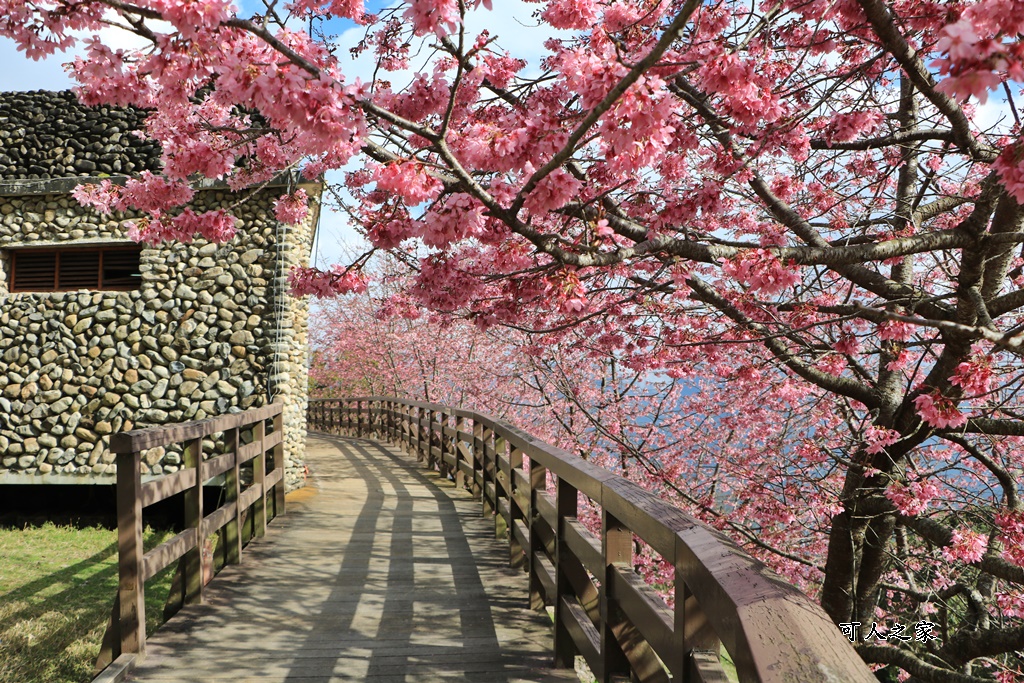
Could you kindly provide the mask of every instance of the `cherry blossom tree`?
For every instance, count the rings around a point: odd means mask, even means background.
[[[687,385],[697,391],[669,402],[678,417],[700,407],[705,417],[641,422],[617,431],[624,464],[747,541],[808,585],[837,624],[934,620],[939,640],[857,640],[864,659],[925,681],[1013,680],[1023,646],[1024,514],[1017,485],[1024,465],[1020,356],[1023,342],[1024,155],[1016,100],[1024,71],[1024,4],[1015,0],[933,3],[910,0],[784,0],[753,4],[729,0],[547,0],[537,4],[538,25],[549,32],[544,60],[528,64],[503,48],[500,27],[473,33],[467,19],[490,8],[489,0],[404,0],[370,15],[360,0],[270,2],[250,17],[223,0],[1,0],[0,29],[35,57],[70,47],[79,36],[117,24],[146,42],[139,50],[115,50],[93,38],[73,67],[86,101],[151,107],[147,132],[164,145],[164,172],[119,188],[109,183],[82,187],[77,196],[101,210],[138,208],[137,238],[231,235],[228,216],[182,212],[194,176],[226,178],[235,188],[251,187],[299,164],[310,177],[346,166],[340,197],[374,249],[392,250],[415,279],[387,305],[425,307],[441,315],[544,336],[547,348],[575,346],[664,387]],[[324,35],[333,15],[365,25],[358,51],[373,56],[378,68],[367,82],[345,78],[346,59]],[[362,256],[347,267],[293,274],[296,291],[328,295],[365,288]],[[277,205],[281,220],[299,220],[305,200],[288,195]],[[643,434],[658,431],[668,448],[653,457]]]

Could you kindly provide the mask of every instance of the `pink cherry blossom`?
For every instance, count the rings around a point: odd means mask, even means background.
[[[953,401],[935,391],[923,393],[914,399],[915,408],[921,419],[935,428],[958,427],[967,423],[967,416],[960,412]]]
[[[968,563],[975,563],[981,560],[988,546],[988,538],[983,534],[974,531],[962,529],[955,529],[952,534],[952,540],[951,544],[943,548],[942,553],[947,560],[958,560]]]
[[[894,504],[901,514],[908,515],[918,515],[926,511],[933,500],[939,492],[938,487],[928,481],[913,480],[905,484],[899,483],[892,484],[885,492],[886,497]]]
[[[393,162],[376,168],[373,175],[373,179],[377,184],[378,188],[401,196],[407,204],[414,205],[437,198],[443,186],[439,180],[430,176],[422,165],[412,162]]]
[[[966,397],[980,396],[989,392],[993,378],[992,357],[979,354],[974,356],[969,360],[958,364],[956,371],[950,379],[951,384],[960,386]]]
[[[865,430],[864,438],[866,445],[866,452],[870,454],[876,454],[882,452],[888,447],[898,442],[900,438],[899,432],[891,429],[881,427],[871,426]]]
[[[275,216],[280,222],[291,225],[295,225],[299,224],[305,220],[309,212],[308,205],[308,197],[304,189],[300,188],[290,194],[283,195],[278,199],[274,203]]]
[[[746,251],[737,258],[726,262],[723,266],[723,271],[740,282],[748,286],[753,293],[761,292],[767,295],[777,294],[799,283],[799,273],[783,265],[771,252],[761,249]]]

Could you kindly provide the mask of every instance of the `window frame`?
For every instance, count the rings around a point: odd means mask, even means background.
[[[14,246],[6,248],[7,272],[7,289],[10,294],[88,291],[130,292],[140,289],[142,281],[141,268],[133,274],[135,280],[130,287],[122,286],[109,286],[104,283],[104,255],[113,252],[127,252],[138,253],[140,263],[144,245],[131,243],[105,244],[79,244],[36,246]],[[53,285],[47,288],[17,287],[17,264],[18,256],[24,254],[54,254]],[[84,253],[98,253],[97,279],[94,284],[84,287],[60,287],[61,267],[61,260],[63,256],[75,257]]]

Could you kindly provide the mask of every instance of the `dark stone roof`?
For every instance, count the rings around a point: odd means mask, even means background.
[[[158,171],[160,150],[156,142],[142,138],[133,132],[141,129],[146,112],[135,108],[89,107],[82,105],[71,91],[0,92],[0,181],[60,178],[79,176],[135,175],[145,170]]]

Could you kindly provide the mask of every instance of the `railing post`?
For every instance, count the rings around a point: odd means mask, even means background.
[[[610,590],[613,578],[613,565],[618,565],[623,572],[633,572],[632,553],[633,549],[632,532],[616,518],[603,509],[601,538],[605,562],[605,571],[600,583],[599,591],[601,627],[600,632],[600,641],[602,664],[602,670],[599,680],[603,683],[611,683],[613,676],[628,675],[630,670],[629,663],[619,645],[613,629],[613,624],[621,621],[614,594]]]
[[[454,439],[450,439],[444,432],[450,427],[450,413],[447,408],[445,411],[439,413],[440,455],[439,469],[442,480],[447,480],[450,475],[453,468],[446,460],[446,455],[452,455],[454,461]]]
[[[494,476],[495,468],[493,459],[496,455],[496,449],[493,444],[493,430],[484,424],[482,431],[482,445],[481,449],[482,501],[484,515],[494,515],[496,511],[496,486],[494,482]],[[494,491],[494,498],[488,493],[489,483]]]
[[[523,470],[523,454],[517,447],[511,446],[509,450],[508,468],[505,474],[509,506],[508,533],[510,557],[510,567],[517,568],[524,568],[526,560],[524,553],[530,549],[523,547],[515,532],[516,520],[526,520],[526,512],[521,507],[516,497],[516,483],[515,470]],[[527,499],[530,492],[526,491]]]
[[[417,462],[423,462],[423,409],[416,405],[411,405],[410,410],[410,421],[416,429],[416,441],[415,446]],[[412,416],[412,412],[415,407],[416,411],[416,419],[414,420]]]
[[[389,442],[393,444],[396,442],[394,424],[394,402],[390,400],[385,403],[386,407],[385,420],[387,437]]]
[[[466,479],[464,471],[460,465],[464,458],[462,458],[462,438],[460,434],[465,429],[465,418],[462,416],[456,416],[455,425],[455,435],[453,439],[454,471],[454,481],[457,488],[466,488]]]
[[[407,454],[408,451],[408,444],[406,426],[406,418],[407,410],[405,405],[399,401],[395,401],[393,406],[394,412],[396,443],[400,445]]]
[[[196,470],[196,481],[192,488],[184,492],[185,527],[195,529],[196,537],[196,546],[184,555],[184,604],[199,604],[203,602],[205,564],[207,560],[204,556],[203,550],[206,539],[201,535],[202,523],[204,517],[202,437],[187,441],[184,452],[184,467]]]
[[[426,454],[427,469],[434,469],[436,462],[433,450],[435,422],[435,412],[431,409],[427,409],[426,413],[427,425]]]
[[[692,554],[683,539],[677,535],[675,544],[674,611],[674,628],[673,633],[676,647],[674,648],[675,660],[666,662],[675,677],[675,671],[680,671],[679,680],[702,680],[695,669],[694,652],[718,652],[720,648],[720,640],[713,630],[696,599],[684,581],[686,557]]]
[[[275,517],[285,513],[286,465],[284,455],[283,422],[283,407],[282,411],[273,417],[273,426],[274,432],[280,433],[282,438],[273,448],[273,460],[272,471],[281,469],[281,478],[274,487],[274,513]]]
[[[527,567],[529,579],[530,608],[536,611],[543,611],[547,603],[539,576],[540,568],[538,559],[544,552],[539,527],[543,522],[539,512],[538,498],[546,491],[547,483],[547,469],[540,464],[537,460],[531,457],[529,474],[530,488],[529,494],[530,506],[528,514],[530,533],[530,546],[527,558]]]
[[[119,582],[118,586],[120,610],[119,616],[120,642],[121,653],[144,653],[146,636],[145,625],[145,600],[144,596],[142,518],[140,451],[117,453],[117,491]]]
[[[227,564],[239,564],[241,560],[242,541],[241,530],[241,521],[242,511],[239,504],[240,490],[240,469],[238,460],[239,440],[239,428],[234,428],[227,431],[224,436],[225,441],[232,452],[232,467],[225,472],[225,501],[234,507],[234,516],[225,526],[225,560]]]
[[[482,499],[483,467],[482,469],[483,458],[483,425],[478,419],[474,419],[472,431],[473,432],[472,455],[472,471],[471,492],[474,499]]]
[[[578,491],[559,476],[556,487],[556,527],[553,531],[556,535],[556,555],[555,559],[556,591],[554,598],[554,667],[562,669],[573,669],[575,665],[575,658],[578,652],[570,631],[564,624],[567,618],[563,604],[563,597],[572,597],[574,593],[566,568],[572,553],[565,540],[566,520],[576,519],[578,514]]]
[[[258,538],[265,537],[267,525],[267,508],[266,504],[267,494],[265,483],[266,469],[266,451],[264,446],[266,429],[265,420],[261,419],[254,425],[253,432],[254,441],[259,443],[259,451],[257,456],[253,461],[253,485],[258,487],[259,495],[255,502],[253,510],[254,520],[254,535]]]
[[[511,486],[505,491],[509,499],[509,518],[505,517],[501,512],[502,485],[499,476],[499,467],[502,456],[506,456],[508,452],[508,445],[505,438],[494,434],[494,457],[492,462],[488,463],[494,492],[493,508],[495,513],[495,534],[497,538],[506,538],[506,533],[511,538]]]

